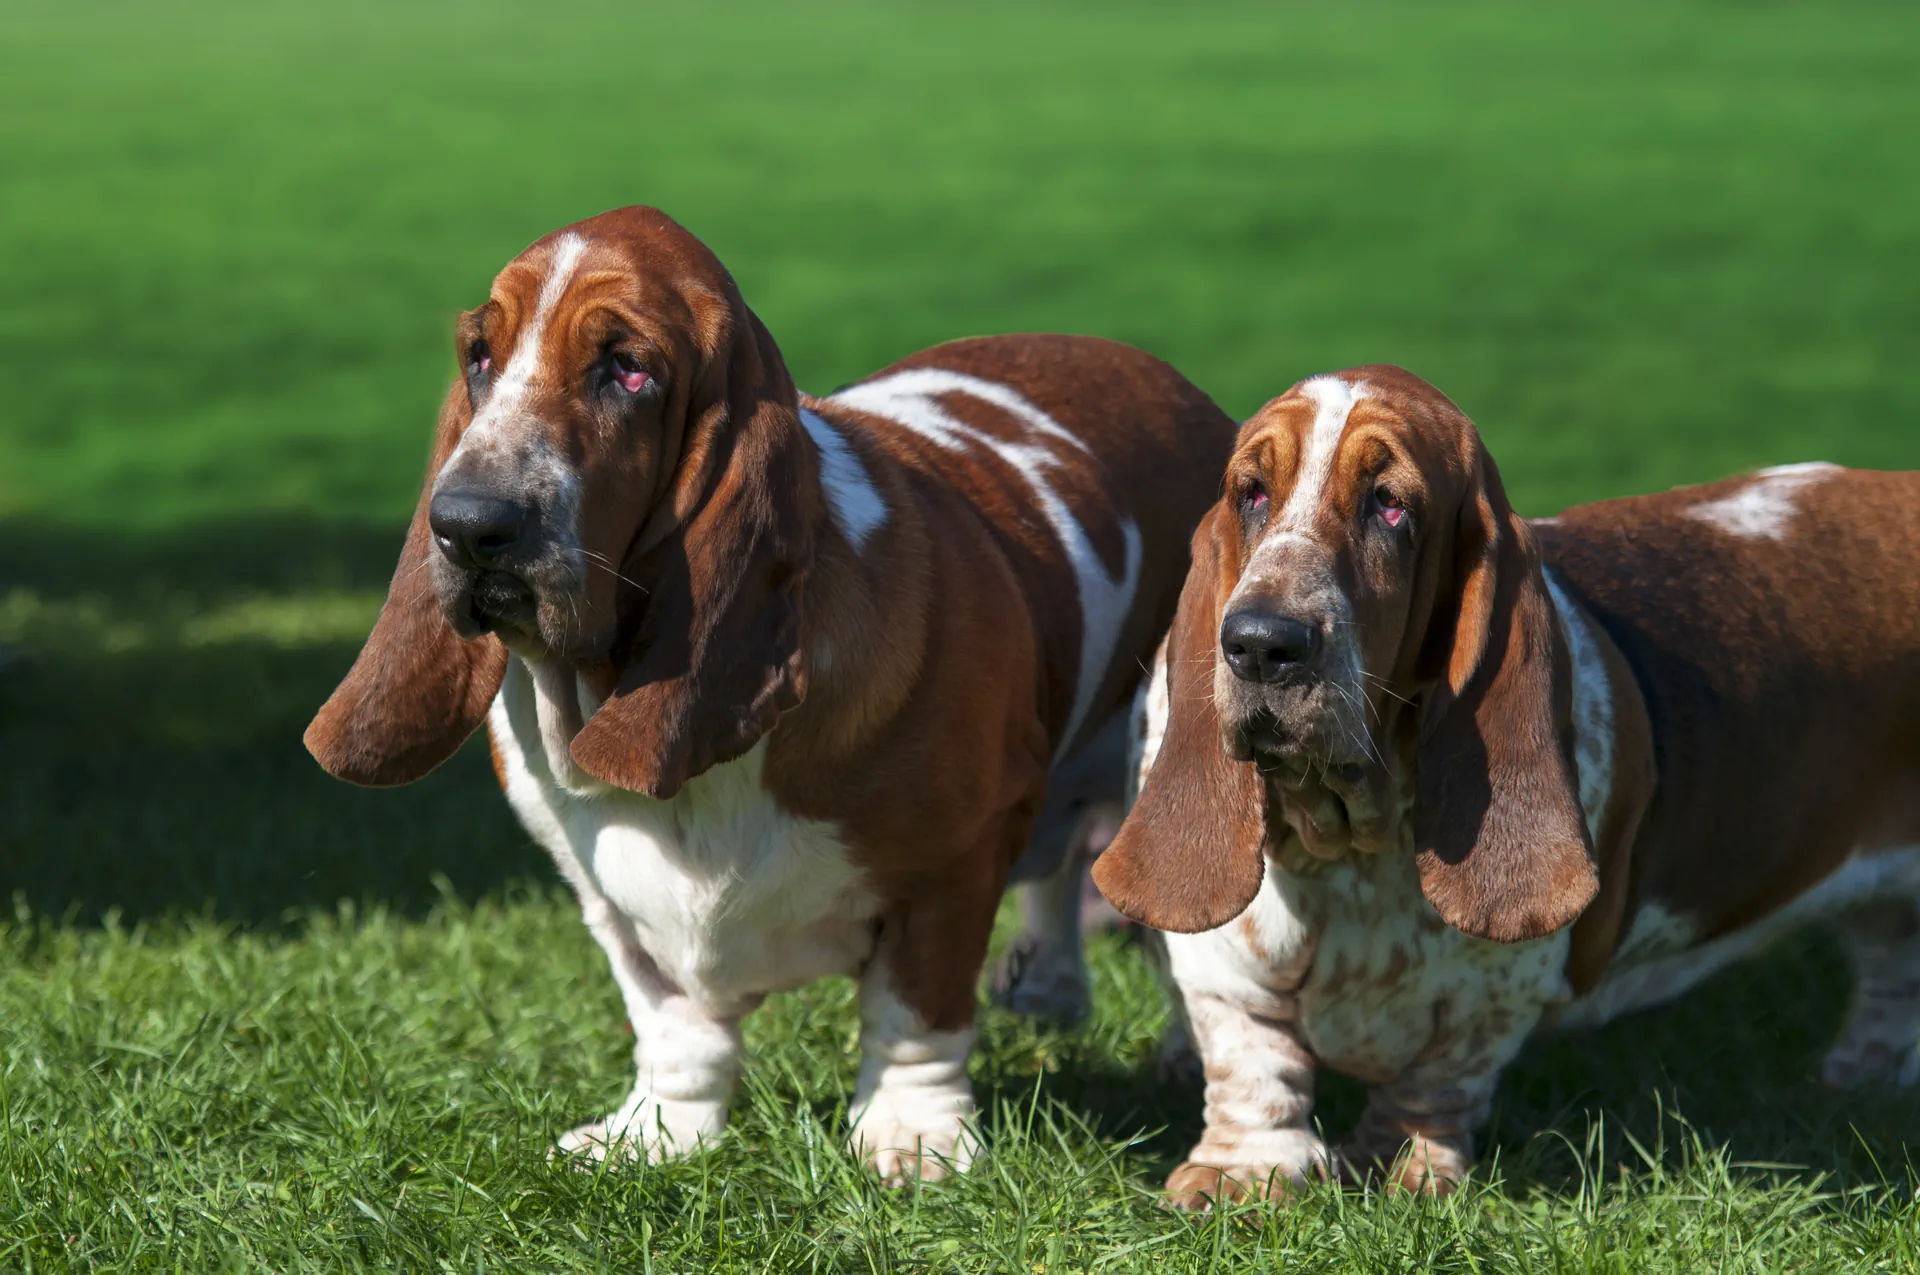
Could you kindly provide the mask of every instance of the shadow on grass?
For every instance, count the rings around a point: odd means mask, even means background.
[[[1920,1145],[1920,1093],[1883,1088],[1835,1093],[1817,1081],[1821,1057],[1839,1029],[1850,991],[1844,956],[1827,935],[1811,930],[1778,945],[1760,959],[1728,971],[1671,1006],[1625,1018],[1596,1031],[1545,1036],[1531,1043],[1504,1075],[1491,1123],[1478,1140],[1483,1173],[1496,1164],[1503,1191],[1518,1198],[1542,1189],[1561,1193],[1614,1174],[1681,1173],[1700,1152],[1725,1155],[1737,1175],[1825,1175],[1837,1188],[1907,1183],[1918,1175],[1908,1149]],[[1003,1071],[977,1088],[984,1109],[1016,1120],[1038,1095],[1073,1110],[1104,1140],[1133,1140],[1147,1174],[1157,1181],[1179,1163],[1202,1131],[1201,1094],[1158,1078],[1153,1064],[1126,1070],[1086,1036],[1068,1035],[1041,1045],[1053,1055],[1045,1069]],[[1335,1143],[1352,1128],[1366,1100],[1363,1085],[1323,1069],[1318,1078],[1316,1118]],[[1006,1042],[1020,1037],[1021,1027],[989,1021],[987,1035]]]
[[[91,922],[114,910],[131,922],[184,910],[250,925],[279,923],[288,912],[356,898],[417,913],[438,898],[437,875],[470,899],[517,878],[551,879],[546,861],[512,820],[477,742],[420,785],[380,793],[355,789],[327,777],[301,747],[300,732],[350,663],[383,593],[401,537],[399,528],[286,517],[201,525],[176,531],[115,537],[0,523],[8,566],[0,586],[0,755],[7,757],[0,822],[0,899],[17,894],[36,912]]]

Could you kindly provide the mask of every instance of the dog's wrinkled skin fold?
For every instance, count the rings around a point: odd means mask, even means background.
[[[768,993],[836,973],[859,978],[862,1032],[852,1141],[888,1182],[940,1177],[976,1152],[967,1071],[978,976],[1002,887],[1028,847],[1046,893],[1007,998],[1022,1009],[1071,1020],[1085,1005],[1076,908],[1062,908],[1086,847],[1088,813],[1119,798],[1126,704],[1177,597],[1191,525],[1212,497],[1235,427],[1206,397],[1158,360],[1110,341],[1040,336],[971,339],[929,350],[822,400],[797,394],[777,348],[710,251],[657,210],[622,209],[547,235],[509,264],[455,333],[463,378],[448,392],[426,484],[381,618],[356,664],[307,732],[307,745],[330,772],[363,784],[405,783],[430,771],[487,719],[496,770],[515,810],[578,892],[587,925],[606,951],[636,1035],[637,1083],[618,1111],[563,1136],[560,1149],[591,1155],[672,1155],[719,1136],[740,1065],[740,1020]]]
[[[1912,507],[1920,477],[1800,465],[1700,488],[1588,506],[1531,525],[1514,515],[1472,423],[1432,387],[1398,368],[1371,366],[1301,382],[1243,426],[1221,498],[1194,535],[1193,564],[1159,668],[1165,689],[1141,697],[1141,792],[1095,878],[1119,909],[1160,928],[1207,1079],[1206,1134],[1167,1184],[1176,1206],[1284,1193],[1318,1176],[1382,1175],[1395,1189],[1446,1190],[1466,1174],[1501,1071],[1535,1029],[1592,1024],[1672,996],[1784,930],[1814,917],[1838,920],[1859,975],[1855,1010],[1823,1069],[1829,1083],[1915,1078],[1920,994],[1920,536],[1906,520],[1862,520],[1860,510]],[[1311,1123],[1313,1070],[1325,1064],[1368,1082],[1370,1102],[1348,1146],[1327,1148]]]

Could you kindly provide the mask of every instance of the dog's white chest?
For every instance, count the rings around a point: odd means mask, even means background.
[[[662,974],[693,998],[718,1010],[744,1009],[765,993],[797,987],[828,975],[854,973],[871,952],[877,902],[832,824],[795,817],[781,810],[760,783],[765,744],[690,781],[668,802],[612,789],[580,795],[555,783],[540,740],[532,680],[516,659],[490,716],[507,779],[507,795],[529,831],[553,856],[587,905],[597,896],[626,922]]]
[[[1354,855],[1308,873],[1285,872],[1270,863],[1260,892],[1245,914],[1228,925],[1202,935],[1167,936],[1176,974],[1184,991],[1205,990],[1263,1014],[1294,1018],[1314,1056],[1327,1066],[1370,1082],[1398,1076],[1421,1056],[1481,1047],[1461,1037],[1476,1033],[1486,1048],[1509,1053],[1523,1040],[1544,1008],[1566,999],[1566,932],[1531,942],[1503,945],[1470,937],[1444,924],[1421,893],[1414,863],[1408,855]]]

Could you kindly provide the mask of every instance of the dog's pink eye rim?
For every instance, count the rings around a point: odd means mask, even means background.
[[[1255,488],[1249,495],[1248,502],[1250,508],[1257,509],[1264,507],[1268,502],[1269,496],[1264,490]]]
[[[1397,505],[1383,504],[1380,514],[1389,527],[1398,527],[1407,515],[1404,508]]]
[[[628,393],[638,393],[646,386],[650,379],[648,373],[625,356],[615,355],[613,361],[614,380]]]

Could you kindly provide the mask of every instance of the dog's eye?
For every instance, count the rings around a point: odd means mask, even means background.
[[[1268,494],[1263,487],[1256,483],[1248,485],[1243,494],[1242,498],[1245,508],[1250,512],[1256,512],[1265,508],[1269,500]]]
[[[1380,515],[1389,527],[1399,527],[1406,517],[1407,512],[1403,503],[1386,486],[1375,489],[1374,499],[1379,509]]]
[[[616,352],[612,356],[611,361],[615,381],[628,393],[638,393],[646,386],[651,378],[642,366],[628,354]]]
[[[485,340],[476,340],[468,350],[467,370],[470,377],[478,377],[486,374],[491,368],[490,350]]]

